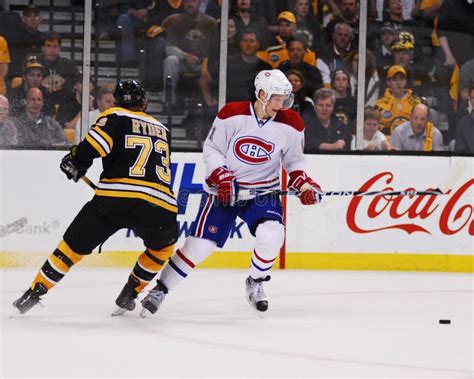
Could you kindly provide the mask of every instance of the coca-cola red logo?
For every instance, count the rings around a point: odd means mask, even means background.
[[[455,189],[447,191],[447,195],[405,196],[383,196],[365,197],[357,196],[353,197],[347,209],[346,222],[351,231],[362,234],[391,229],[400,229],[409,234],[417,232],[427,233],[431,235],[433,231],[428,229],[428,223],[432,228],[433,223],[423,221],[435,217],[439,217],[437,224],[441,233],[447,235],[452,235],[467,229],[468,234],[474,237],[474,205],[471,197],[468,193],[469,189],[474,186],[474,180],[472,178]],[[372,190],[389,191],[395,190],[390,186],[395,176],[390,172],[383,172],[371,178],[360,187],[359,191],[368,191]],[[370,222],[366,222],[365,226],[361,225],[360,219],[368,219],[381,219],[389,220],[390,224],[376,227],[370,227]],[[406,188],[407,192],[415,188]],[[448,196],[447,202],[444,197]],[[376,224],[380,225],[379,220]]]

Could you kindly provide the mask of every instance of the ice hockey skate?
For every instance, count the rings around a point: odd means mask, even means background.
[[[37,283],[33,289],[29,288],[20,298],[13,302],[13,306],[22,314],[26,313],[33,307],[40,302],[41,296],[45,295],[48,291],[46,287],[41,283]]]
[[[111,316],[119,316],[124,314],[128,311],[132,311],[135,309],[136,305],[135,299],[137,298],[138,294],[135,289],[140,283],[136,278],[130,275],[128,280],[117,298],[115,303],[118,307],[112,312]]]
[[[143,307],[139,315],[144,318],[157,312],[157,311],[164,300],[168,291],[167,287],[159,280],[157,280],[157,284],[148,294],[141,302]]]
[[[265,312],[268,308],[268,301],[263,288],[263,282],[269,281],[271,277],[267,276],[263,278],[254,279],[250,276],[245,280],[246,288],[246,292],[247,296],[246,296],[249,303],[253,308],[260,312]]]

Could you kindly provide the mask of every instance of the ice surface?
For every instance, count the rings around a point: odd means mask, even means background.
[[[25,315],[15,314],[11,304],[28,287],[37,270],[15,269],[0,269],[0,311],[0,377],[188,377],[411,377],[473,378],[473,319],[473,274],[285,270],[273,272],[271,281],[264,285],[271,307],[260,319],[244,299],[244,281],[247,274],[244,270],[196,270],[169,295],[157,314],[147,319],[139,318],[140,307],[125,316],[111,317],[115,299],[126,280],[129,270],[76,268],[71,271],[60,284],[44,297],[43,307],[38,306]],[[451,325],[439,325],[439,319],[452,319]]]

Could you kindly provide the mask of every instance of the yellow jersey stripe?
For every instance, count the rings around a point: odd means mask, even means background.
[[[174,197],[174,195],[170,188],[167,187],[159,184],[142,180],[137,179],[125,178],[104,178],[99,181],[106,183],[121,183],[126,184],[139,185],[156,189],[169,195]]]
[[[33,289],[35,284],[38,283],[42,283],[48,290],[54,287],[56,283],[49,280],[48,279],[40,270],[36,276],[34,280],[32,285],[32,289]]]
[[[94,127],[93,130],[94,130],[104,138],[108,144],[110,148],[111,151],[113,147],[113,141],[111,137],[100,128],[98,127]]]
[[[61,251],[63,253],[75,264],[82,260],[83,256],[73,251],[67,244],[63,239],[58,245],[57,249]]]
[[[105,157],[107,155],[103,148],[101,147],[99,143],[97,143],[88,133],[85,138],[94,149],[98,152],[101,157]]]
[[[51,266],[56,269],[63,275],[69,271],[69,266],[60,259],[57,257],[53,255],[52,254],[49,258]]]
[[[164,201],[155,198],[147,194],[136,192],[117,191],[109,190],[104,190],[96,189],[96,195],[101,196],[111,197],[126,198],[134,198],[143,200],[161,207],[172,212],[177,213],[177,206],[171,205]]]

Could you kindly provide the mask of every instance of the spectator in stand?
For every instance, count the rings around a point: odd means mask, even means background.
[[[240,42],[239,38],[241,37],[242,30],[238,35],[234,19],[230,18],[228,19],[227,38],[228,36],[227,50],[227,57],[240,54]],[[207,58],[207,63],[212,62],[219,61],[220,57],[220,33],[216,33],[210,38],[212,38],[209,44],[209,56],[204,59],[203,66]],[[220,20],[218,26],[220,31]],[[252,29],[245,29],[248,30],[254,30]]]
[[[358,44],[359,32],[359,0],[342,0],[340,4],[341,14],[340,16],[333,18],[333,20],[329,22],[325,28],[326,45],[330,45],[332,43],[333,35],[335,30],[335,26],[339,23],[343,23],[348,24],[351,28],[351,45],[352,49],[357,49]]]
[[[169,75],[172,79],[172,96],[171,103],[176,106],[177,100],[176,95],[177,81],[181,72],[189,72],[197,75],[201,69],[203,59],[209,55],[209,44],[213,35],[218,32],[217,27],[217,21],[213,18],[199,11],[200,0],[183,0],[185,12],[177,16],[170,26],[167,35],[166,58],[164,62],[164,79]]]
[[[387,151],[391,149],[390,145],[386,137],[379,129],[379,120],[380,116],[378,112],[371,106],[366,106],[364,113],[364,118],[363,141],[363,151]],[[351,150],[356,150],[356,142],[354,138],[351,143]]]
[[[441,132],[428,120],[429,114],[429,106],[418,102],[413,108],[410,116],[410,120],[398,126],[393,132],[391,136],[390,141],[392,148],[396,150],[409,151],[422,151],[426,152],[439,151],[444,151],[443,138]]]
[[[159,91],[163,89],[163,62],[166,56],[166,37],[167,31],[173,21],[179,14],[183,13],[184,9],[182,0],[169,0],[156,2],[154,7],[148,14],[146,21],[146,33],[145,44],[146,56],[145,72],[143,73],[146,89],[152,91]]]
[[[407,32],[399,32],[399,40],[392,44],[391,48],[394,60],[394,64],[404,67],[407,73],[407,87],[411,88],[413,92],[416,96],[430,96],[432,93],[432,83],[430,72],[433,67],[432,60],[426,56],[415,56],[415,42],[412,35]]]
[[[8,46],[6,39],[1,36],[0,37],[0,94],[5,94],[6,90],[5,80],[7,76],[9,70],[10,56]]]
[[[303,75],[300,71],[296,70],[288,70],[285,74],[292,85],[292,92],[294,96],[294,101],[292,109],[299,113],[302,118],[305,125],[314,125],[315,121],[315,114],[314,103],[312,99],[306,95],[307,92],[305,88],[305,79]]]
[[[138,64],[138,54],[136,36],[141,34],[142,38],[147,26],[147,18],[150,11],[152,11],[155,6],[155,0],[129,0],[124,2],[128,5],[121,7],[121,11],[125,10],[125,12],[120,14],[117,19],[117,27],[121,28],[120,45],[119,49],[120,55],[120,63],[133,66]]]
[[[380,28],[378,32],[379,37],[376,44],[375,49],[376,66],[378,71],[378,75],[382,80],[386,80],[386,72],[390,66],[394,65],[394,60],[391,48],[392,44],[395,43],[398,37],[398,27],[393,23],[389,21],[385,21]]]
[[[459,82],[459,86],[460,100],[470,100],[469,92],[470,92],[471,85],[474,81],[474,57],[462,65],[460,69]]]
[[[455,145],[454,149],[456,153],[461,153],[474,154],[474,113],[472,110],[474,107],[474,83],[469,90],[469,97],[471,108],[470,113],[464,116],[459,122],[457,126],[456,131]]]
[[[95,100],[97,104],[97,109],[93,109],[93,104],[88,105],[90,110],[89,113],[89,126],[95,123],[100,114],[111,108],[115,106],[115,99],[113,95],[114,89],[109,86],[101,86],[97,92],[97,96]],[[79,142],[82,138],[81,133],[81,115],[79,112],[79,117],[76,123],[74,133],[74,138],[75,142]],[[89,100],[93,100],[92,95]]]
[[[22,22],[21,17],[19,13],[13,10],[9,10],[9,4],[8,4],[10,0],[2,0],[0,3],[0,33],[7,41],[9,45],[13,35],[17,32],[19,26]]]
[[[439,41],[442,49],[445,55],[445,65],[450,66],[458,65],[461,66],[474,57],[474,2],[468,0],[464,1],[444,0],[441,8],[438,27]]]
[[[270,40],[270,35],[267,21],[262,17],[255,13],[255,8],[252,0],[236,0],[231,10],[231,18],[234,22],[238,33],[239,33],[246,29],[251,29],[255,31],[260,42],[260,48],[266,49]]]
[[[409,120],[413,107],[420,101],[415,97],[414,97],[410,89],[406,89],[407,79],[407,75],[405,69],[399,65],[395,65],[390,67],[387,73],[387,83],[388,87],[385,91],[384,96],[376,101],[374,106],[381,116],[380,121],[380,128],[383,133],[387,135],[392,134],[394,129],[399,125]]]
[[[301,72],[305,79],[307,96],[312,97],[315,91],[323,86],[323,80],[320,71],[315,67],[304,61],[305,54],[308,49],[305,38],[299,35],[294,35],[288,39],[286,46],[287,46],[289,59],[281,64],[278,68],[285,73],[289,70],[297,70]]]
[[[89,113],[89,120],[92,124],[98,118],[100,114],[115,106],[115,99],[113,95],[114,89],[109,85],[104,85],[98,89],[95,100],[97,104],[97,108],[93,110]]]
[[[116,34],[116,23],[118,16],[121,12],[120,10],[121,6],[117,0],[98,0],[98,10],[96,27],[96,31],[99,35],[99,40],[104,40],[113,39]]]
[[[0,94],[0,148],[11,147],[18,145],[17,128],[13,120],[9,116],[9,103],[8,99],[4,96]]]
[[[332,78],[332,87],[335,91],[336,99],[334,106],[334,115],[342,122],[349,126],[351,133],[355,133],[357,105],[356,98],[351,93],[349,78],[349,74],[344,70],[336,70]]]
[[[43,72],[44,77],[43,84],[51,95],[54,106],[59,108],[74,98],[73,93],[73,88],[76,79],[79,75],[79,71],[72,60],[60,57],[61,45],[61,37],[59,33],[55,32],[47,32],[42,47],[42,52],[37,58],[39,63],[44,67]]]
[[[289,38],[295,34],[296,28],[296,19],[293,13],[285,11],[279,14],[277,19],[278,29],[278,34],[270,44],[271,46],[264,51],[258,51],[257,56],[269,64],[274,68],[276,68],[283,62],[288,60],[289,58],[288,52],[286,44]],[[316,66],[316,54],[308,48],[304,56],[304,61],[312,66]]]
[[[436,67],[440,67],[445,61],[444,54],[441,49],[439,41],[438,28],[440,11],[443,0],[417,0],[417,3],[419,3],[419,8],[421,15],[420,17],[424,20],[426,27],[427,28],[431,29],[431,34],[430,38],[431,42],[431,47],[432,51],[431,55],[433,62]]]
[[[373,106],[379,97],[380,91],[380,80],[376,68],[376,62],[374,56],[370,50],[366,50],[365,91],[365,106],[369,105]],[[357,81],[358,73],[358,60],[359,54],[357,50],[350,53],[346,58],[345,66],[350,76],[350,81],[351,95],[357,98],[357,91],[358,85]]]
[[[350,150],[352,136],[349,127],[333,115],[335,100],[336,100],[334,90],[326,88],[322,88],[316,91],[314,98],[316,118],[314,124],[309,125],[305,125],[305,152],[309,152],[317,150],[328,151],[335,151]]]
[[[69,101],[59,108],[59,110],[56,116],[56,120],[61,124],[66,131],[66,134],[71,141],[75,140],[74,139],[74,133],[77,123],[80,119],[82,108],[81,101],[82,103],[82,76],[80,73],[76,78],[74,86],[74,95],[73,100]],[[91,95],[93,91],[93,84],[91,79],[90,81],[89,105],[88,103],[89,112],[94,110],[94,97]]]
[[[228,33],[227,56],[235,55],[240,53],[240,36],[243,30],[238,33],[237,30],[234,19],[230,18],[228,21]],[[219,59],[218,55],[220,54],[220,35],[216,35],[216,38],[213,40],[218,40],[215,45],[211,45],[210,49],[211,53],[214,49],[216,54],[216,59]],[[219,25],[220,27],[220,20]]]
[[[419,24],[409,19],[404,19],[403,14],[403,6],[401,0],[384,0],[384,15],[383,22],[391,21],[396,26],[399,31],[403,31],[410,32],[414,37],[417,42],[416,51],[416,56],[420,56],[423,52],[424,47],[431,48],[431,43],[429,33],[429,29],[421,28]]]
[[[383,21],[388,21],[386,20],[393,21],[398,23],[402,23],[404,21],[403,12],[403,5],[401,0],[384,0],[383,3],[383,10],[382,17]]]
[[[271,66],[257,57],[256,53],[259,47],[259,42],[257,33],[249,28],[240,32],[240,54],[227,57],[227,75],[226,102],[254,100],[254,79],[257,73],[263,70],[270,70]],[[206,58],[199,80],[199,86],[206,104],[211,107],[216,106],[215,112],[217,115],[217,100],[213,92],[213,88],[217,85],[219,74],[219,60],[209,61]]]
[[[474,2],[470,1],[444,0],[440,10],[438,25],[438,29],[439,43],[444,54],[444,61],[438,62],[436,69],[435,76],[437,81],[443,90],[438,93],[439,103],[445,107],[442,111],[448,114],[449,122],[449,131],[450,137],[454,137],[455,133],[456,118],[455,111],[458,105],[459,85],[459,70],[465,63],[474,58]]]
[[[396,8],[397,13],[401,11],[401,15],[404,20],[413,20],[413,13],[416,9],[417,4],[420,0],[399,0],[393,3],[392,8]],[[370,11],[377,21],[382,21],[386,16],[387,9],[386,0],[370,0],[370,6],[369,4]]]
[[[46,116],[42,113],[43,103],[43,95],[40,89],[33,87],[28,90],[26,100],[26,113],[18,119],[18,146],[33,149],[45,149],[57,146],[67,146],[67,141],[63,129],[59,123],[50,117]]]
[[[26,95],[29,89],[34,87],[38,88],[42,91],[44,100],[43,111],[44,115],[53,116],[55,113],[55,109],[49,91],[42,85],[43,79],[43,71],[44,67],[38,62],[38,58],[36,54],[30,54],[25,59],[22,66],[23,70],[22,81],[17,87],[9,89],[6,95],[11,103],[10,112],[14,117],[18,117],[25,113],[26,99]]]
[[[10,67],[8,78],[21,77],[22,75],[22,65],[26,57],[31,54],[35,54],[37,55],[41,53],[41,48],[44,37],[44,33],[38,30],[42,20],[42,19],[39,9],[33,5],[29,5],[23,9],[22,16],[22,23],[16,28],[16,32],[11,35],[9,42],[10,52],[12,65]]]
[[[319,20],[310,12],[311,8],[310,0],[296,0],[294,7],[294,14],[296,18],[296,23],[297,27],[296,32],[298,34],[303,34],[306,38],[308,42],[308,46],[313,50],[317,52],[322,50],[323,40],[323,29]]]
[[[326,50],[322,58],[329,68],[332,74],[336,70],[343,68],[344,60],[347,55],[351,52],[351,46],[352,30],[351,26],[345,23],[337,23],[335,26],[333,36],[333,40],[330,44],[326,46]]]
[[[182,0],[175,0],[157,1],[155,0],[155,6],[151,9],[147,18],[147,34],[152,33],[154,28],[150,31],[150,27],[155,26],[164,28],[164,32],[168,28],[163,26],[163,22],[169,17],[174,18],[175,16],[184,12],[184,8]],[[154,32],[156,33],[156,29]]]

